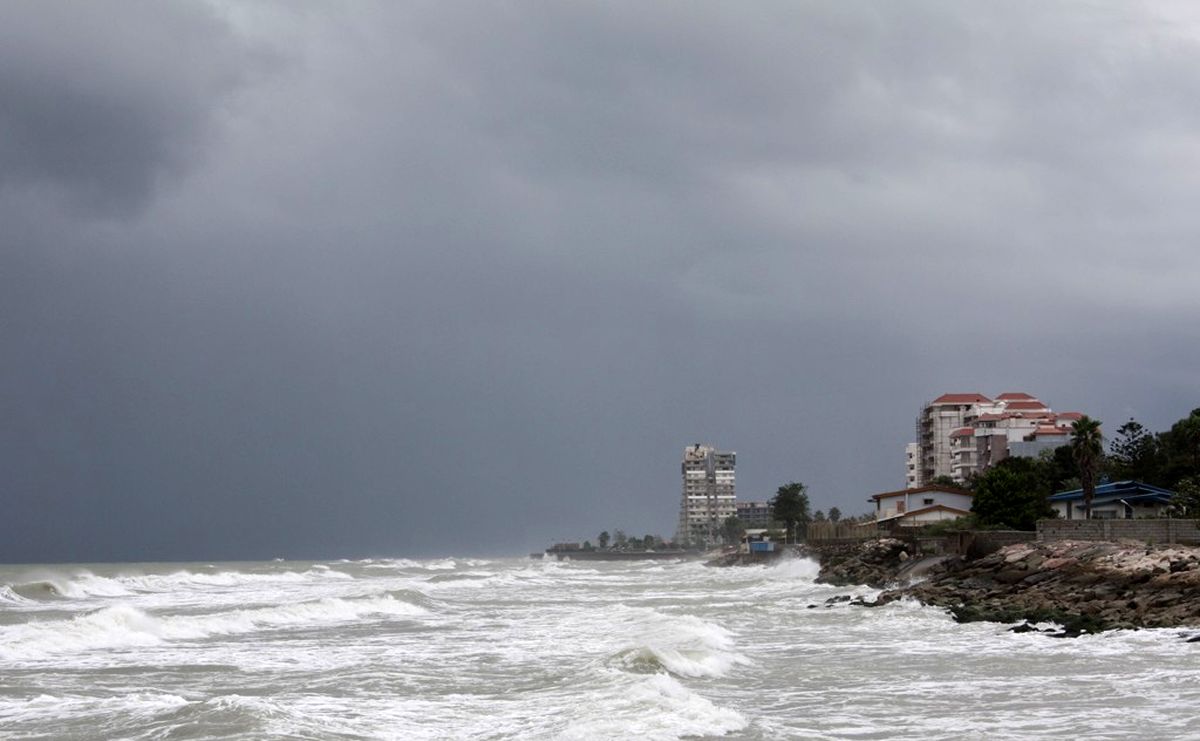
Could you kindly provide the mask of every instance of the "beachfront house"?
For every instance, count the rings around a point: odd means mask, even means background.
[[[740,553],[767,553],[776,551],[776,543],[772,542],[768,529],[758,528],[753,528],[744,530],[739,549]]]
[[[943,520],[951,520],[969,515],[972,501],[972,493],[967,490],[938,485],[920,487],[876,494],[869,499],[876,507],[876,523],[890,527],[916,527]]]
[[[1133,480],[1127,480],[1098,485],[1094,493],[1091,516],[1095,519],[1131,519],[1164,517],[1175,492]],[[1049,498],[1050,504],[1062,519],[1085,519],[1085,511],[1082,488],[1056,493]]]

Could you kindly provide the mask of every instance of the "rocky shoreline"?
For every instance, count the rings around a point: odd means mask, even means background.
[[[1108,630],[1153,627],[1200,627],[1200,547],[1119,542],[1064,541],[1014,544],[972,561],[956,555],[934,559],[920,557],[909,542],[886,538],[857,544],[810,548],[801,552],[821,562],[820,582],[838,585],[861,584],[885,590],[872,602],[857,603],[875,607],[906,597],[948,609],[958,622],[987,621],[1017,624],[1016,631],[1042,630],[1063,637]],[[1062,629],[1038,628],[1042,623],[1056,623]]]

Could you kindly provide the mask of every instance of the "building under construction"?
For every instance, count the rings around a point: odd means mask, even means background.
[[[698,444],[685,448],[681,467],[682,479],[682,493],[678,526],[675,537],[677,543],[689,545],[712,545],[720,542],[722,525],[726,519],[736,515],[735,473],[736,453],[731,451],[718,451],[715,447]]]

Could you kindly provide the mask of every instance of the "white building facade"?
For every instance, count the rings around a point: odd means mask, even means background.
[[[699,545],[710,545],[720,542],[722,525],[726,519],[736,515],[735,452],[718,450],[714,447],[698,443],[685,449],[681,466],[682,480],[682,493],[679,518],[675,539],[678,544]]]
[[[870,499],[876,506],[876,523],[888,522],[901,526],[919,526],[942,520],[952,520],[969,514],[972,502],[972,492],[940,486],[928,486],[883,493],[874,495]]]
[[[905,447],[909,466],[906,472],[906,488],[929,486],[937,477],[946,476],[959,485],[1011,455],[1029,455],[1062,444],[1069,438],[1071,423],[1083,416],[1076,412],[1056,413],[1035,397],[1023,392],[1008,392],[993,399],[977,393],[946,393],[923,407],[916,424],[917,441]]]
[[[921,447],[918,443],[914,442],[906,444],[906,488],[910,489],[918,487],[920,474],[918,470],[921,463]]]

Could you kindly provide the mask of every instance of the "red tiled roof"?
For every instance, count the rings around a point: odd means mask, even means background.
[[[1040,426],[1035,429],[1033,435],[1065,435],[1070,433],[1070,428],[1053,426]]]
[[[1064,412],[1056,415],[1057,419],[1077,420],[1085,416],[1079,412]]]
[[[987,397],[977,393],[948,393],[940,396],[931,402],[931,404],[957,404],[990,403],[991,400]]]
[[[915,494],[927,492],[939,492],[957,494],[962,494],[968,496],[973,496],[972,492],[968,490],[938,485],[930,485],[922,487],[881,493],[872,496],[869,500],[877,500],[901,496],[908,494]]]
[[[1014,401],[1006,403],[1006,409],[1011,410],[1043,410],[1048,409],[1041,401]]]
[[[996,397],[997,401],[1029,400],[1033,401],[1037,401],[1037,398],[1029,394],[1022,392],[1007,392],[1001,394]]]
[[[974,431],[973,428],[966,427],[958,429],[951,433],[950,432],[950,437],[955,437],[968,436],[973,435]]]

